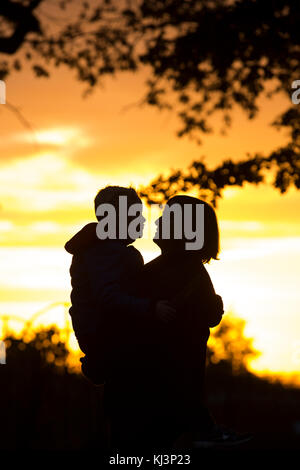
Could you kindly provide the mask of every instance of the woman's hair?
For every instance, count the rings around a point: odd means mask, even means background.
[[[200,201],[204,204],[204,246],[200,251],[203,263],[209,263],[211,259],[217,260],[220,248],[220,239],[218,223],[217,218],[215,211],[211,205],[204,201]]]
[[[194,197],[182,195],[184,196],[175,196],[167,201],[167,204],[170,208],[173,204],[177,204],[181,206],[184,211],[184,204],[190,204],[195,210],[195,206],[200,204],[204,205],[204,243],[201,249],[193,251],[199,254],[203,263],[209,263],[211,259],[218,259],[219,247],[219,229],[216,214],[212,206],[203,200]],[[161,247],[163,251],[171,249],[173,251],[179,251],[186,250],[186,240],[183,235],[183,239],[179,240],[175,239],[167,240],[160,240],[157,244]],[[194,210],[193,212],[193,224],[200,223],[194,215],[196,211]]]

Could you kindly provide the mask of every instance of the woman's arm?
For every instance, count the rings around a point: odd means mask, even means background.
[[[202,270],[193,275],[192,279],[188,280],[184,286],[172,300],[172,302],[178,310],[190,311],[196,316],[195,320],[199,321],[210,328],[217,326],[221,321],[224,311],[222,297],[216,294],[210,277],[203,265]]]
[[[224,314],[223,301],[221,296],[216,294],[215,293],[215,297],[212,299],[212,303],[209,307],[208,318],[208,326],[211,328],[216,326],[221,322],[223,314]]]

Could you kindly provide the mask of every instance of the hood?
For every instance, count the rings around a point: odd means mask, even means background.
[[[66,243],[64,247],[66,251],[72,255],[83,251],[84,249],[98,241],[98,238],[96,232],[97,222],[93,222],[86,225],[78,232]]]

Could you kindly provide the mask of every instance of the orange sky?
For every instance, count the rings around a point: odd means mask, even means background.
[[[117,79],[106,80],[104,88],[96,90],[87,100],[82,98],[83,86],[75,81],[72,73],[65,70],[53,70],[51,79],[36,79],[26,70],[7,79],[7,102],[19,107],[26,118],[32,125],[34,132],[27,130],[4,105],[0,106],[1,137],[0,156],[0,260],[1,266],[0,277],[1,311],[27,315],[32,302],[43,304],[57,300],[68,301],[69,289],[68,270],[70,259],[62,250],[63,244],[76,230],[93,217],[92,206],[94,194],[104,184],[145,184],[159,173],[170,168],[185,167],[193,160],[205,154],[208,165],[214,166],[227,157],[241,159],[249,152],[267,152],[286,142],[286,137],[267,125],[290,104],[284,97],[261,101],[261,114],[250,123],[241,111],[236,110],[234,123],[226,137],[215,134],[205,138],[201,148],[187,138],[179,140],[175,134],[179,124],[174,116],[149,108],[132,107],[125,112],[124,107],[142,98],[145,74],[123,74]],[[257,370],[296,372],[300,369],[299,348],[300,332],[298,283],[300,270],[300,223],[299,219],[300,193],[293,190],[283,197],[269,186],[252,187],[248,185],[243,189],[229,188],[218,207],[223,249],[220,261],[208,268],[220,294],[224,296],[228,310],[232,308],[247,320],[247,332],[255,338],[255,344],[264,354],[252,365]],[[147,261],[159,252],[149,239],[138,243]]]

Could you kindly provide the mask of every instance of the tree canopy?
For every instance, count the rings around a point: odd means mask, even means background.
[[[259,98],[264,95],[271,98],[280,92],[290,98],[292,93],[292,82],[300,78],[299,62],[300,48],[299,20],[300,14],[297,0],[271,0],[267,2],[256,0],[58,0],[1,0],[0,5],[0,79],[4,79],[17,70],[22,69],[24,61],[30,62],[34,74],[39,77],[49,77],[53,66],[65,65],[76,72],[76,77],[87,85],[87,92],[101,82],[102,78],[125,70],[135,72],[147,68],[148,74],[141,103],[167,110],[178,115],[181,126],[177,136],[190,136],[200,142],[204,135],[214,131],[212,120],[217,113],[222,116],[223,130],[230,126],[234,108],[240,107],[251,120],[259,111]],[[275,171],[273,185],[283,193],[291,186],[300,187],[299,128],[300,107],[292,103],[280,116],[275,116],[272,125],[288,131],[289,141],[285,146],[274,150],[268,155],[247,155],[243,161],[229,159],[210,171],[202,160],[194,162],[184,171],[174,171],[166,177],[159,177],[140,192],[151,202],[159,202],[180,191],[196,187],[203,197],[209,196],[214,204],[226,186],[241,185],[245,182],[256,184],[263,181],[267,170]]]

